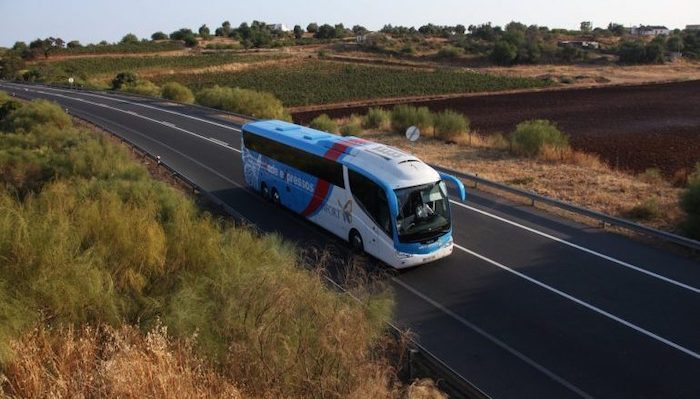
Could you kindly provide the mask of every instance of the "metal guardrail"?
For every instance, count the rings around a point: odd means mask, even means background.
[[[538,202],[599,221],[606,224],[623,228],[634,232],[661,239],[667,242],[673,243],[695,251],[700,251],[700,242],[692,239],[632,222],[632,221],[612,216],[596,211],[555,199],[540,195],[536,193],[514,187],[501,183],[492,181],[475,175],[443,168],[435,165],[431,165],[433,168],[469,181],[474,183],[474,188],[478,188],[479,184],[511,194],[526,198],[530,200],[533,206]]]
[[[449,169],[435,165],[431,165],[433,168],[458,177],[464,180],[468,180],[474,182],[474,188],[478,188],[479,184],[504,192],[529,199],[533,207],[538,202],[599,221],[605,224],[622,228],[644,235],[660,239],[678,245],[696,252],[700,251],[700,241],[695,240],[675,234],[639,224],[632,221],[609,215],[535,193],[483,178],[476,175]],[[109,91],[99,91],[106,94],[117,94],[152,100],[156,98],[130,93],[117,93]],[[256,120],[255,118],[227,111],[217,109],[215,111],[248,120]],[[195,104],[178,103],[183,105],[196,107],[205,110],[215,109]],[[77,90],[98,91],[94,90],[73,87]],[[47,85],[32,83],[34,85],[52,87],[51,85]],[[164,100],[170,102],[179,103],[171,100]],[[67,87],[60,85],[52,85],[54,86]]]

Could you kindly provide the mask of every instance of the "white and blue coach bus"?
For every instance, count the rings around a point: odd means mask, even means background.
[[[363,251],[396,268],[416,266],[450,255],[453,249],[451,214],[445,181],[455,183],[463,202],[465,197],[464,185],[455,177],[438,172],[413,156],[395,148],[354,137],[342,137],[281,121],[266,120],[245,124],[242,129],[242,157],[246,183],[264,197],[301,215],[350,243],[354,250]]]

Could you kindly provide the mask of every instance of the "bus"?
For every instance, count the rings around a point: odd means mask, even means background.
[[[451,211],[445,181],[455,185],[463,202],[466,194],[463,184],[453,176],[438,172],[412,155],[398,149],[356,137],[343,137],[278,120],[263,120],[245,124],[242,128],[242,160],[246,184],[270,201],[293,211],[348,242],[354,251],[367,253],[395,268],[407,268],[427,263],[450,255],[453,250]]]

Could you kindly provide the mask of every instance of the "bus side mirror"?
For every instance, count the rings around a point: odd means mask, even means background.
[[[459,193],[461,202],[465,202],[466,198],[466,190],[462,182],[457,178],[451,175],[440,172],[438,172],[442,180],[451,182],[455,185]]]

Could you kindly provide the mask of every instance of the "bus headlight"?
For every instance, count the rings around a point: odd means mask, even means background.
[[[414,254],[406,253],[399,251],[396,252],[396,257],[399,259],[406,259],[410,258],[414,256]]]

